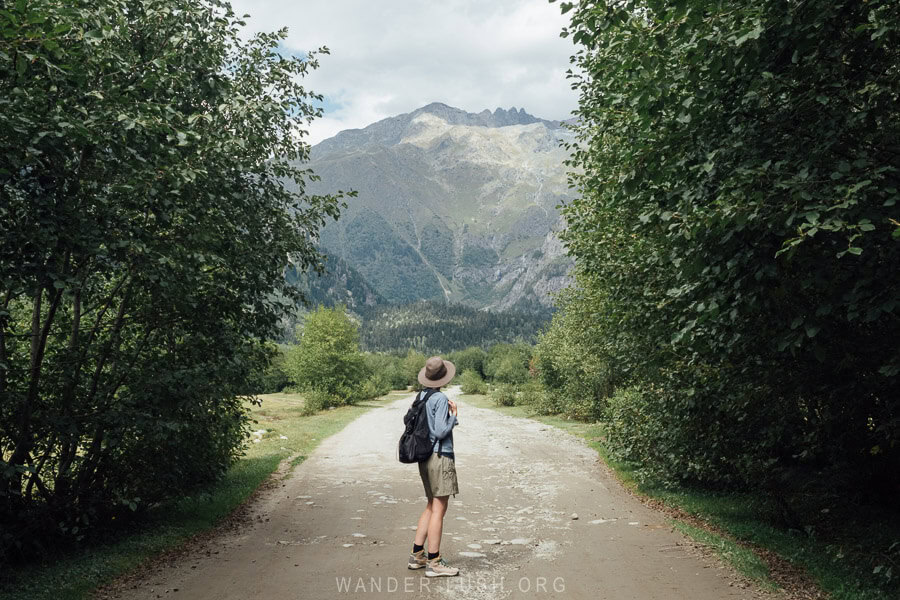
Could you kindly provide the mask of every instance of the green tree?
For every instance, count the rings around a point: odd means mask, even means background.
[[[514,384],[524,383],[529,377],[529,364],[533,348],[525,344],[511,344],[499,343],[490,348],[484,361],[483,371],[486,378],[495,382]]]
[[[308,145],[303,140],[305,125],[319,113],[301,79],[317,65],[314,53],[302,58],[280,56],[277,50],[287,31],[241,37],[242,21],[220,0],[77,0],[70,2],[31,0],[5,3],[0,13],[0,449],[0,560],[11,547],[28,553],[54,532],[74,539],[118,511],[145,507],[219,476],[239,455],[248,419],[241,398],[247,378],[273,355],[259,341],[274,335],[279,316],[300,298],[282,277],[289,260],[303,270],[320,263],[314,240],[325,219],[339,216],[339,197],[306,195]]]
[[[856,481],[855,489],[893,488],[900,472],[900,351],[900,238],[897,215],[900,162],[900,4],[893,1],[625,1],[563,3],[573,18],[565,33],[578,45],[572,77],[580,96],[571,174],[581,196],[564,209],[569,226],[564,239],[581,272],[592,282],[601,333],[617,340],[608,359],[621,383],[644,384],[641,410],[664,412],[647,464],[669,476],[716,483],[754,484],[799,469],[821,472],[826,467]]]
[[[365,353],[364,355],[368,371],[371,373],[370,379],[373,383],[379,395],[384,394],[392,390],[406,390],[407,384],[406,376],[404,375],[401,358],[395,355],[380,353]]]
[[[247,379],[245,392],[249,395],[276,393],[280,392],[291,383],[286,368],[286,347],[280,346],[268,341],[265,346],[271,355],[271,361],[256,368]]]
[[[454,363],[457,368],[457,372],[461,374],[467,371],[471,371],[478,375],[479,379],[483,377],[483,367],[487,354],[481,347],[475,346],[470,346],[466,348],[449,354],[448,360]]]
[[[524,342],[533,344],[537,332],[548,319],[548,314],[513,312],[496,312],[479,310],[463,305],[420,301],[413,304],[369,307],[357,307],[357,312],[362,316],[361,335],[361,346],[368,351],[407,351],[410,347],[429,355],[450,353],[472,347],[489,347],[497,343]],[[463,357],[463,364],[469,359]]]
[[[537,374],[544,387],[558,398],[554,408],[572,417],[588,420],[595,420],[604,417],[607,401],[615,389],[614,371],[609,367],[616,345],[623,342],[614,335],[614,330],[606,325],[604,315],[597,312],[598,298],[594,292],[595,287],[581,273],[578,277],[577,285],[563,291],[557,298],[558,311],[548,327],[540,336],[534,351]]]
[[[299,336],[299,343],[288,356],[287,367],[293,382],[304,390],[318,390],[331,395],[337,403],[350,404],[360,397],[360,387],[371,374],[364,357],[359,348],[358,326],[349,316],[343,306],[332,308],[321,307],[306,315]]]
[[[478,371],[473,369],[469,369],[462,372],[458,379],[461,389],[464,394],[483,394],[487,392],[488,388]]]
[[[409,349],[402,363],[403,372],[406,378],[407,384],[417,390],[421,389],[421,385],[418,381],[418,375],[421,369],[425,366],[426,358],[424,354],[413,349]]]

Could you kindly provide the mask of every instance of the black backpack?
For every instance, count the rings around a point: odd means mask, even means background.
[[[420,393],[403,418],[405,429],[399,440],[399,460],[403,463],[416,463],[428,459],[433,451],[433,444],[430,439],[430,433],[425,408],[427,399],[438,390],[429,389],[426,393]]]

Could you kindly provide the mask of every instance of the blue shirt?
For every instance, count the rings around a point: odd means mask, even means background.
[[[458,423],[457,415],[450,415],[448,399],[442,392],[438,391],[430,396],[426,402],[425,409],[429,428],[430,438],[434,443],[433,450],[436,454],[439,450],[442,455],[447,454],[453,457],[453,439],[452,430]],[[422,392],[427,392],[428,388]]]

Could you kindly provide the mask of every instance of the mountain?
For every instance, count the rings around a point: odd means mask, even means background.
[[[308,311],[319,305],[332,306],[343,305],[352,313],[358,315],[370,312],[376,307],[387,304],[386,300],[351,266],[338,257],[325,254],[324,260],[325,272],[320,275],[312,271],[302,271],[293,266],[286,268],[285,277],[287,282],[301,291],[308,302],[306,306],[295,306],[296,310],[282,318],[280,325],[280,333],[275,340],[282,343],[297,343],[296,328]]]
[[[477,308],[547,311],[553,302],[550,294],[566,286],[571,262],[554,232],[564,227],[556,206],[570,197],[563,161],[569,156],[561,144],[573,135],[559,123],[537,118],[518,108],[470,113],[435,102],[405,115],[388,118],[362,129],[345,131],[312,147],[310,167],[321,179],[307,188],[314,194],[353,189],[358,191],[338,221],[325,226],[320,238],[324,249],[352,266],[387,302],[396,303],[430,300],[464,304]]]
[[[293,267],[288,268],[285,274],[287,282],[298,288],[304,295],[311,306],[321,305],[332,306],[342,304],[352,311],[385,303],[385,299],[351,266],[341,258],[326,254],[324,262],[325,272],[320,275],[310,271],[301,271]]]
[[[488,109],[478,113],[471,113],[440,103],[432,103],[415,111],[379,121],[363,129],[346,130],[329,139],[320,142],[314,149],[315,153],[327,154],[339,151],[350,151],[370,145],[388,146],[400,143],[404,138],[410,122],[425,114],[435,117],[450,125],[477,126],[493,128],[514,125],[526,125],[534,123],[543,123],[550,127],[559,128],[559,123],[539,119],[529,114],[523,109],[518,110],[514,107],[509,110],[498,108],[492,114]]]

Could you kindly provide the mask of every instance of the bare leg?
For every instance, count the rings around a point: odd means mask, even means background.
[[[448,507],[449,496],[434,497],[431,506],[431,514],[428,526],[428,550],[431,554],[439,552],[442,532],[443,519]]]
[[[416,545],[424,545],[428,533],[428,529],[432,514],[433,499],[429,499],[426,507],[420,517],[417,527],[414,543]]]

